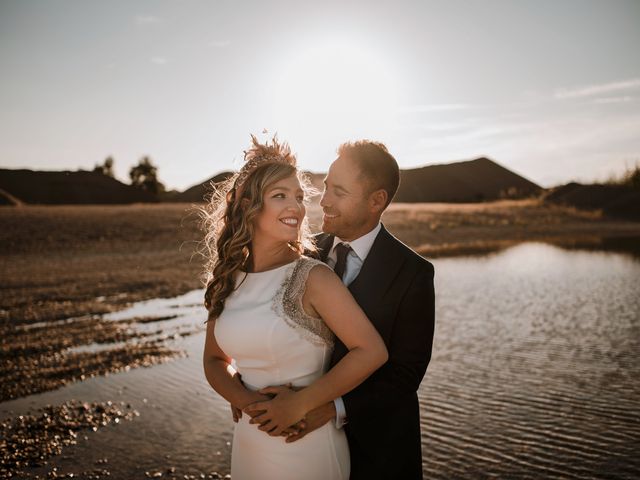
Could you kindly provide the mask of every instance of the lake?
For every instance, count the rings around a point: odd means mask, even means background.
[[[436,270],[436,329],[433,358],[420,388],[423,457],[425,478],[639,478],[640,466],[640,255],[621,251],[568,250],[544,244],[526,243],[489,256],[434,259]],[[79,435],[78,444],[64,449],[63,454],[49,461],[65,471],[92,471],[98,460],[107,458],[112,478],[144,477],[144,472],[176,467],[176,474],[228,474],[233,424],[228,406],[206,383],[201,365],[205,312],[201,305],[202,291],[194,291],[176,298],[150,300],[106,317],[114,319],[148,316],[179,315],[173,320],[144,324],[139,328],[166,335],[199,328],[197,335],[170,337],[167,345],[186,351],[187,356],[161,365],[90,379],[54,391],[0,403],[0,417],[5,419],[48,404],[57,404],[70,400],[128,402],[141,414],[132,420]],[[114,348],[94,345],[82,349]]]

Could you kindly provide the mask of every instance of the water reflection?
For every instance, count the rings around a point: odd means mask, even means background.
[[[490,474],[509,478],[513,476],[580,478],[617,477],[640,471],[639,451],[640,423],[638,416],[640,385],[636,373],[640,364],[640,264],[627,256],[607,252],[569,251],[543,244],[525,244],[483,259],[448,259],[436,261],[437,283],[437,327],[433,360],[419,393],[423,409],[423,445],[425,468],[432,478],[473,478]]]
[[[565,242],[559,245],[562,248],[569,250],[582,250],[594,252],[605,251],[626,254],[635,259],[640,261],[640,237],[597,237],[590,240],[578,240],[571,242]]]

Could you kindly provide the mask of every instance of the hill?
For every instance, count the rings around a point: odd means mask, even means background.
[[[15,197],[8,192],[0,188],[0,205],[4,205],[17,206],[24,204],[20,200]]]
[[[232,173],[227,171],[218,174],[181,192],[176,191],[164,192],[157,197],[99,173],[86,171],[68,172],[54,172],[0,169],[0,188],[13,198],[29,204],[111,204],[160,201],[165,202],[202,202],[206,195],[211,189],[211,184],[226,180]],[[487,158],[480,158],[475,160],[429,166],[401,171],[401,183],[394,202],[418,203],[427,202],[452,202],[459,203],[487,201],[505,198],[521,198],[533,196],[541,192],[542,188]],[[325,173],[308,173],[314,186],[322,192]],[[3,194],[0,204],[16,204]]]
[[[586,185],[573,182],[553,189],[543,197],[545,202],[575,207],[581,209],[601,210],[605,215],[640,220],[640,190],[629,186],[619,185],[612,185],[592,184]]]
[[[524,198],[539,194],[543,188],[486,158],[480,158],[475,160],[438,165],[434,165],[400,171],[401,175],[400,187],[394,201],[411,203],[432,202],[451,202],[460,203],[484,201],[506,198]],[[201,201],[208,185],[212,182],[223,180],[229,176],[230,172],[223,172],[202,183],[195,185],[180,195],[174,197],[171,201],[187,201],[196,202]],[[307,172],[314,187],[322,191],[325,174]]]
[[[211,184],[222,182],[231,176],[232,172],[225,171],[220,173],[201,183],[195,185],[180,193],[175,195],[168,200],[172,202],[202,202],[204,198],[211,190]]]
[[[123,204],[141,202],[152,202],[156,201],[155,197],[149,193],[123,183],[111,177],[96,172],[84,171],[43,171],[0,169],[0,189],[6,193],[2,196],[15,200],[1,203],[8,204],[14,204],[18,201],[30,204]]]
[[[541,187],[491,160],[486,158],[447,164],[431,165],[414,169],[401,170],[401,177],[400,186],[395,198],[396,202],[414,203],[419,202],[445,202],[462,203],[495,200],[503,198],[524,198],[538,194],[542,191]]]

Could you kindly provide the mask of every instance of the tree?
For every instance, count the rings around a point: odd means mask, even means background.
[[[114,160],[112,156],[108,156],[102,165],[98,164],[94,167],[93,171],[113,178],[114,176],[113,168]]]
[[[144,156],[139,162],[138,164],[131,168],[129,173],[132,185],[154,194],[160,193],[164,191],[164,185],[157,179],[157,167],[152,164],[151,160],[148,156]]]

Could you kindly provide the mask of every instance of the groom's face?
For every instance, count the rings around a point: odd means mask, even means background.
[[[372,221],[372,213],[370,209],[368,183],[364,180],[357,164],[347,158],[339,157],[332,163],[324,183],[324,191],[320,204],[324,211],[322,229],[325,233],[332,234],[346,241],[352,241],[367,233]]]

